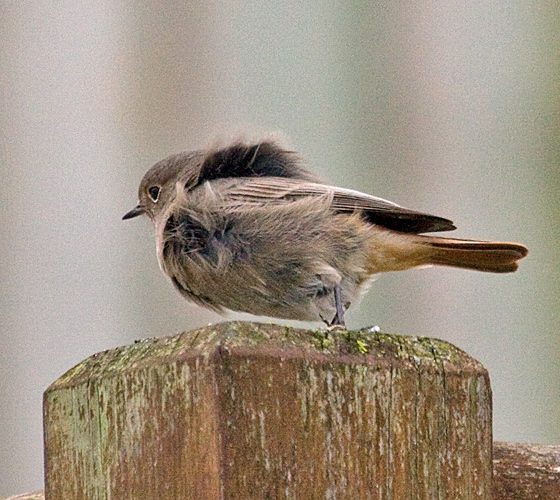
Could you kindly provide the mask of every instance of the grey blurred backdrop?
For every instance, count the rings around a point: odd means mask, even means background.
[[[439,337],[451,341],[482,361],[490,371],[494,395],[495,439],[552,443],[560,440],[560,282],[559,261],[560,219],[559,116],[560,25],[557,1],[493,1],[461,3],[423,0],[414,2],[94,2],[0,2],[1,219],[0,495],[42,486],[41,396],[47,385],[72,365],[94,352],[148,336],[165,335],[223,319],[184,302],[159,272],[150,223],[140,220],[121,222],[120,217],[135,204],[138,181],[150,164],[171,153],[204,145],[212,134],[246,125],[284,132],[313,167],[332,182],[392,199],[399,203],[452,218],[459,227],[459,236],[522,241],[530,247],[530,256],[515,275],[487,275],[447,269],[414,271],[382,276],[350,318],[350,327],[378,324],[386,331]]]

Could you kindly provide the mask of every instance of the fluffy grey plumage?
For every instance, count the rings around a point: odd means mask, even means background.
[[[450,220],[403,208],[391,202],[355,191],[326,185],[301,165],[295,153],[286,150],[271,141],[250,143],[237,142],[226,147],[173,155],[154,165],[145,175],[140,185],[138,205],[123,218],[146,214],[154,221],[159,264],[183,296],[194,302],[217,311],[228,309],[275,317],[303,320],[321,320],[329,324],[344,324],[344,311],[357,300],[372,276],[377,273],[435,264],[498,272],[508,272],[516,269],[518,260],[527,254],[527,249],[520,244],[463,240],[418,235],[422,233],[456,229]]]

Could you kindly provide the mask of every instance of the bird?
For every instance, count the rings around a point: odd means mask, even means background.
[[[345,328],[345,315],[349,307],[357,302],[377,274],[429,266],[445,266],[497,273],[514,272],[518,267],[518,261],[527,255],[528,249],[520,243],[459,239],[427,234],[457,229],[449,219],[405,208],[387,200],[354,190],[335,186],[325,182],[304,165],[299,155],[272,138],[258,140],[236,139],[230,143],[172,155],[153,165],[144,175],[138,189],[138,204],[123,216],[124,221],[144,214],[154,223],[157,255],[160,267],[176,289],[187,300],[220,313],[230,310],[283,319],[321,321],[330,327]]]

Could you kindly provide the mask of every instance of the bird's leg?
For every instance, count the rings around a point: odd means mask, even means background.
[[[338,283],[334,288],[334,295],[335,301],[336,313],[332,321],[329,326],[332,327],[340,327],[345,328],[344,313],[344,306],[343,308],[341,289]]]

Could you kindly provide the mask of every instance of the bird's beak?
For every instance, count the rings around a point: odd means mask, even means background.
[[[136,217],[145,213],[146,211],[145,207],[141,205],[137,205],[137,206],[125,214],[122,218],[122,220],[125,220],[130,219]]]

